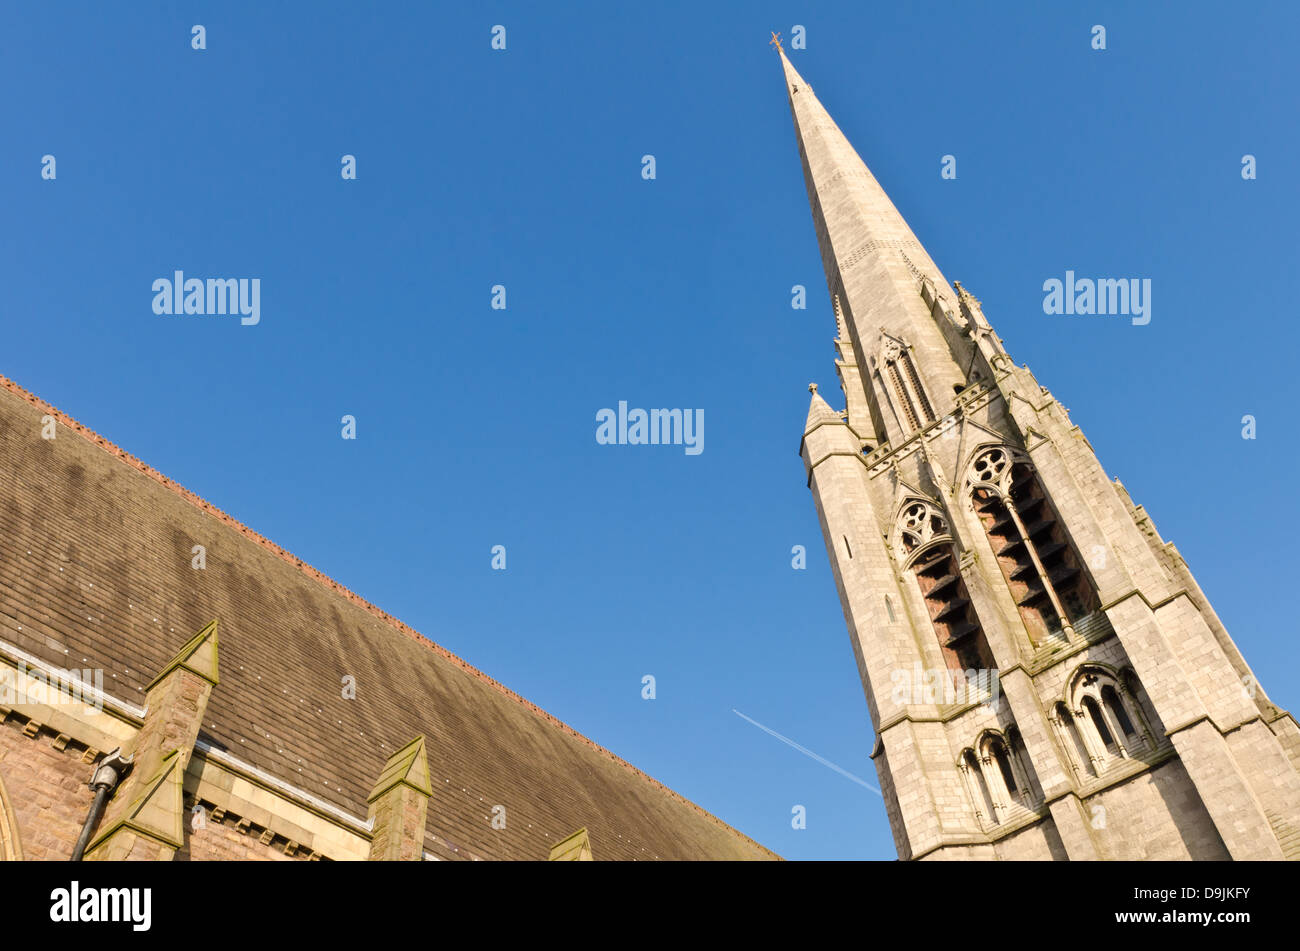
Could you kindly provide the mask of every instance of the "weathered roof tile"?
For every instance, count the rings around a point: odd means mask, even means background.
[[[221,621],[221,683],[212,691],[200,739],[361,819],[367,814],[366,799],[389,758],[414,735],[425,735],[432,787],[426,848],[442,857],[544,859],[561,839],[586,826],[599,859],[772,858],[776,856],[313,568],[1,376],[0,381],[0,637],[55,666],[103,667],[108,694],[137,705],[147,684],[191,637],[215,617]],[[56,440],[40,438],[40,418],[49,413],[60,424]],[[345,674],[364,686],[351,701],[342,699],[340,685]],[[192,545],[206,545],[206,570],[191,569]],[[491,806],[507,806],[506,829],[491,828]]]

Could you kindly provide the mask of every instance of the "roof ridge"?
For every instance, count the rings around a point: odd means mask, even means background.
[[[558,727],[707,818],[776,858],[780,856],[677,792],[589,738],[408,625],[326,575],[285,549],[121,448],[0,373],[0,386],[54,417],[56,421],[169,489],[186,501],[232,528],[247,538],[386,623],[407,637],[421,644],[521,705],[540,718]]]

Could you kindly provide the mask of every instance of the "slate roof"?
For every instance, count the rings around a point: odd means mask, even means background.
[[[418,734],[426,735],[433,788],[425,848],[446,857],[545,860],[554,845],[585,825],[597,859],[772,859],[778,857],[421,635],[11,382],[0,376],[0,637],[54,666],[104,668],[105,693],[140,707],[149,681],[190,637],[214,617],[220,620],[220,681],[209,702],[199,739],[364,821],[367,798],[388,757]],[[341,680],[346,674],[382,690],[358,688],[354,701],[341,698]],[[494,803],[507,806],[507,829],[493,831],[488,820]],[[57,419],[57,439],[41,439],[41,417]],[[206,546],[206,570],[191,568],[192,547]]]

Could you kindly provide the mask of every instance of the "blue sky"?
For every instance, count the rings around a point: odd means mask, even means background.
[[[1295,625],[1277,610],[1299,567],[1288,525],[1296,466],[1297,323],[1290,315],[1297,250],[1295,7],[1106,4],[642,4],[117,4],[8,5],[0,16],[2,268],[0,371],[787,858],[894,858],[880,797],[739,718],[736,709],[875,785],[871,726],[798,453],[810,379],[836,395],[829,307],[778,61],[767,32],[805,25],[808,47],[790,55],[947,275],[971,288],[1011,352],[1066,404],[1102,459],[1180,550],[1276,703],[1300,708]],[[154,315],[151,283],[179,268],[191,276],[261,278],[261,322]],[[1042,283],[1065,273],[1152,279],[1152,321],[1044,315]],[[704,409],[706,450],[596,445],[595,413],[618,404]],[[791,285],[809,287],[809,309],[790,309]],[[1090,49],[1091,25],[1107,26],[1107,51]],[[357,156],[357,180],[340,179],[341,155]],[[940,179],[941,155],[957,156],[957,180]],[[507,570],[490,570],[491,546],[506,545]],[[489,48],[492,25],[506,25],[507,50]],[[791,570],[794,544],[808,547],[808,570]],[[207,27],[207,50],[189,48],[194,23]],[[356,416],[358,439],[340,439],[342,415]],[[1242,415],[1257,416],[1258,439],[1241,439]],[[506,310],[490,309],[492,284],[507,287]],[[57,180],[41,180],[42,155],[56,156]],[[1258,180],[1240,176],[1245,153],[1258,158]],[[640,698],[644,674],[657,677],[657,700]],[[641,179],[642,155],[655,155],[657,179]],[[807,829],[791,829],[793,805],[807,807]]]

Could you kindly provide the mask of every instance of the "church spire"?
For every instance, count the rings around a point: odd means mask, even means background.
[[[1268,700],[1182,558],[1106,473],[1077,426],[1029,371],[1013,365],[974,296],[946,282],[872,175],[781,50],[780,55],[838,334],[836,369],[846,396],[842,415],[813,390],[800,451],[876,734],[872,753],[900,857],[987,859],[1300,859],[1300,725]]]
[[[808,196],[830,295],[837,308],[837,319],[847,329],[861,379],[853,381],[866,399],[876,436],[891,442],[911,434],[945,412],[953,392],[966,384],[970,345],[961,328],[945,315],[956,308],[931,307],[921,295],[926,281],[945,299],[950,286],[874,176],[778,45]],[[844,380],[850,407],[860,402]]]

